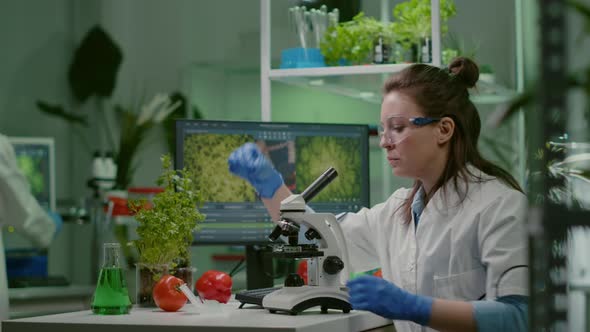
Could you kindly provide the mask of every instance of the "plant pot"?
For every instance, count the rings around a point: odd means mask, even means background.
[[[168,265],[164,264],[154,264],[136,263],[136,304],[141,307],[157,307],[153,299],[152,294],[153,288],[162,276],[169,272]]]
[[[197,269],[194,267],[178,267],[171,271],[174,276],[179,278],[183,280],[191,290],[192,291],[194,292],[194,288],[196,280],[195,281],[196,273]]]

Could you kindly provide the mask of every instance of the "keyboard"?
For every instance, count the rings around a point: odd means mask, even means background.
[[[260,306],[262,306],[264,296],[282,288],[283,287],[268,287],[270,288],[265,288],[250,290],[246,290],[236,293],[235,299],[241,302],[240,309],[246,304],[254,304]]]

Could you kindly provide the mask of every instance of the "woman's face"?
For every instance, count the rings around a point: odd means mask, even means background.
[[[433,165],[438,164],[433,161],[441,157],[440,153],[442,153],[437,144],[436,135],[437,125],[436,123],[418,127],[410,124],[404,128],[402,124],[407,123],[407,118],[420,117],[426,117],[419,107],[409,96],[398,91],[394,91],[385,95],[382,103],[380,120],[382,128],[387,132],[392,134],[394,139],[388,139],[387,135],[381,136],[380,146],[386,150],[388,161],[393,170],[393,173],[397,176],[421,179],[429,174]],[[392,121],[392,117],[398,117],[399,121]]]

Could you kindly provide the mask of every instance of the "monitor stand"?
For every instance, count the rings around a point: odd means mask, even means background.
[[[247,277],[246,281],[248,290],[273,287],[274,285],[274,279],[272,278],[273,262],[272,256],[264,252],[268,250],[264,246],[246,245],[246,269]]]

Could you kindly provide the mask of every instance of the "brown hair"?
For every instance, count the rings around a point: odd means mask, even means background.
[[[468,190],[460,190],[457,180],[460,176],[468,183],[467,178],[474,177],[480,181],[484,181],[482,177],[471,173],[465,165],[470,164],[484,173],[497,178],[518,191],[523,192],[517,181],[505,170],[482,157],[477,147],[481,126],[480,118],[476,108],[469,98],[469,93],[467,89],[473,87],[479,78],[479,68],[471,59],[459,57],[450,62],[449,67],[442,69],[425,64],[414,64],[388,79],[384,85],[383,96],[397,90],[411,97],[421,108],[426,117],[451,117],[455,123],[455,130],[450,142],[449,156],[443,173],[429,193],[425,193],[429,197],[448,182],[452,180],[457,192],[462,193],[461,202],[465,199]],[[415,195],[422,184],[417,180],[414,184],[410,195],[401,207],[407,222],[411,221],[411,205]]]

